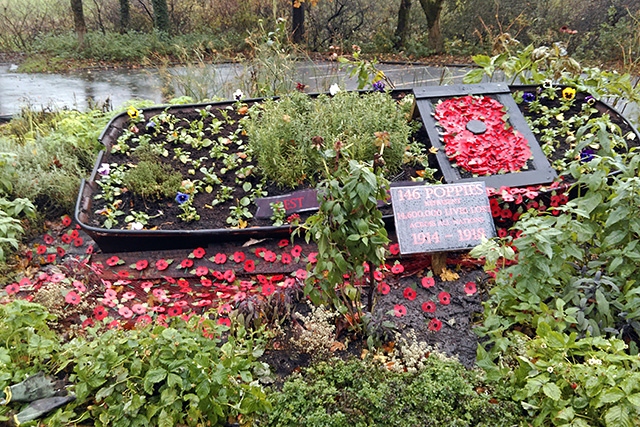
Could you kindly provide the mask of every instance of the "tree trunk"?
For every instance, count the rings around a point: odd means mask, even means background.
[[[304,6],[304,2],[300,2],[299,0],[293,0],[292,19],[292,41],[295,43],[299,43],[303,42],[304,38],[305,29],[304,24],[305,13]]]
[[[428,47],[436,53],[442,53],[444,50],[444,43],[440,27],[440,17],[443,6],[445,0],[420,0],[420,3],[426,16],[429,35]]]
[[[398,15],[397,28],[396,26],[394,46],[397,49],[402,49],[405,45],[408,34],[409,28],[409,21],[410,11],[412,4],[412,0],[401,0]]]
[[[82,0],[70,0],[71,8],[74,19],[74,25],[75,29],[78,39],[78,47],[81,51],[84,47],[85,37],[87,31],[84,17]]]
[[[119,0],[120,8],[120,16],[119,29],[120,33],[126,33],[129,28],[130,22],[130,5],[129,0]]]
[[[167,0],[152,0],[153,11],[154,19],[154,27],[159,31],[167,35],[170,33],[170,24],[169,13],[168,9]]]

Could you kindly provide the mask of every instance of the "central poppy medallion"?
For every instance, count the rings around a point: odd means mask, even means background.
[[[527,168],[527,164],[532,155],[527,139],[509,124],[505,106],[493,98],[482,96],[468,96],[447,99],[438,103],[435,108],[435,119],[438,125],[442,130],[445,152],[450,161],[460,168],[476,176],[481,176],[520,171]]]

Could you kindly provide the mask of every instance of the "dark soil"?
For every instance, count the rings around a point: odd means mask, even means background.
[[[132,211],[145,212],[152,216],[161,210],[164,214],[156,218],[150,219],[146,229],[186,230],[223,229],[231,227],[226,221],[231,208],[237,205],[238,201],[247,194],[240,186],[245,182],[250,182],[254,188],[262,180],[256,171],[242,179],[239,186],[234,171],[231,170],[224,174],[217,174],[222,182],[214,186],[215,190],[210,195],[201,190],[193,200],[193,205],[200,216],[200,220],[189,222],[182,221],[177,216],[182,212],[177,202],[172,198],[157,200],[144,199],[139,195],[128,191],[118,198],[122,200],[120,208],[126,215]],[[194,167],[189,163],[185,164],[175,159],[175,148],[189,151],[191,159],[207,158],[202,166],[218,171],[226,167],[223,163],[223,158],[217,159],[211,157],[209,148],[197,150],[184,144],[179,146],[169,143],[165,146],[170,154],[161,160],[171,165],[172,170],[177,171],[184,177],[193,180],[202,180],[205,176],[197,169],[193,175],[188,172]],[[237,130],[237,122],[246,117],[227,107],[233,104],[225,104],[219,108],[213,107],[211,111],[217,119],[225,123],[217,134],[204,136],[215,141],[218,137],[235,134]],[[394,181],[407,180],[417,177],[416,170],[423,169],[421,165],[407,164],[390,179]],[[108,206],[103,199],[93,200],[92,212],[89,219],[89,225],[101,227],[105,218],[95,213]],[[101,162],[110,164],[137,163],[136,159],[122,154],[109,152],[111,147],[107,147],[107,153]],[[226,146],[226,156],[235,156],[236,159],[244,155],[244,149],[238,147],[247,145],[248,137],[239,132],[238,137],[242,144],[230,143]],[[284,188],[271,183],[266,183],[263,188],[267,192],[267,196],[277,196],[308,188],[304,186],[296,188]],[[200,117],[198,113],[192,111],[188,114],[183,112],[174,114],[180,119],[175,125],[176,129],[189,128],[190,123]],[[216,191],[223,186],[234,187],[232,198],[212,207]],[[139,131],[138,136],[151,135],[150,143],[162,142],[166,137],[165,131],[155,136],[153,129],[145,127],[144,123],[137,124]],[[272,220],[255,218],[257,206],[252,204],[250,210],[254,217],[248,220],[248,227],[261,227],[274,225]],[[239,167],[256,166],[256,162],[248,159],[241,159]],[[426,140],[426,132],[422,129],[414,136],[417,141]],[[212,123],[213,118],[209,117],[203,120],[205,130]],[[221,114],[221,110],[235,123],[230,125]],[[391,215],[391,207],[382,210],[384,214]],[[123,228],[127,225],[120,219],[120,227]],[[148,120],[152,117],[144,117]]]

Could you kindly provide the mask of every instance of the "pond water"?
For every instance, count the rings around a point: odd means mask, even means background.
[[[145,99],[162,104],[162,81],[158,69],[96,69],[60,74],[28,74],[15,72],[15,64],[0,63],[0,116],[17,114],[25,105],[36,109],[63,108],[85,110],[91,106],[108,104],[116,108],[133,99]],[[397,88],[461,83],[462,76],[470,69],[463,67],[435,67],[420,65],[379,64],[378,68],[384,71]],[[177,76],[174,80],[180,83],[199,76],[205,83],[207,92],[227,98],[239,87],[241,82],[248,72],[241,64],[217,64],[204,69],[177,67],[168,70],[172,75]],[[357,79],[347,78],[344,71],[339,70],[335,62],[302,62],[296,66],[296,80],[307,85],[307,92],[318,92],[327,91],[331,84],[338,83],[344,89],[351,90],[357,88]],[[184,94],[180,84],[173,84],[176,97]]]

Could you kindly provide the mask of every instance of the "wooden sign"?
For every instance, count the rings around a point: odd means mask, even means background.
[[[391,197],[394,214],[394,220],[401,254],[436,252],[472,248],[481,242],[482,237],[495,237],[495,229],[484,181],[457,184],[391,187]]]

